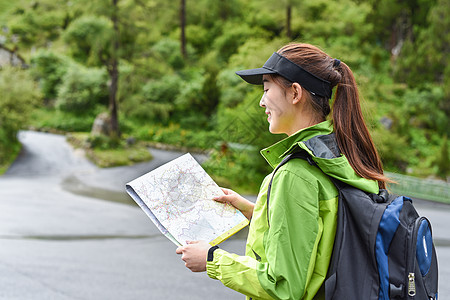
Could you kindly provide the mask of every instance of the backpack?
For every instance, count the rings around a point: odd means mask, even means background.
[[[338,204],[337,227],[332,256],[325,282],[322,287],[324,291],[326,300],[351,299],[362,299],[366,300],[379,299],[437,299],[438,283],[438,266],[435,248],[433,242],[431,224],[427,218],[419,216],[410,198],[402,196],[398,197],[391,194],[381,188],[379,194],[370,194],[342,182],[329,176],[339,192]],[[267,199],[267,212],[269,208],[270,192],[273,178],[277,170],[291,159],[296,158],[306,159],[311,165],[317,166],[308,153],[303,150],[287,155],[274,171],[268,188]]]

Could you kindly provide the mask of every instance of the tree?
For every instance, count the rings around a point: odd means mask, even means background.
[[[120,130],[119,126],[117,96],[119,77],[120,32],[119,25],[120,20],[119,15],[118,0],[111,0],[110,5],[103,3],[106,7],[106,16],[82,16],[70,24],[65,33],[64,38],[67,43],[71,45],[72,53],[75,59],[81,62],[86,62],[92,66],[97,66],[101,65],[105,67],[109,76],[109,83],[108,87],[109,101],[108,109],[110,117],[109,120],[109,135],[113,137],[120,137]]]
[[[186,48],[186,38],[185,34],[186,20],[186,0],[180,0],[180,25],[181,33],[180,37],[181,51],[183,57],[185,58],[187,57]]]
[[[395,60],[401,51],[404,42],[409,41],[413,41],[417,38],[415,29],[427,26],[427,16],[429,11],[435,4],[437,0],[410,0],[406,1],[400,0],[368,0],[363,2],[367,2],[372,7],[371,12],[367,17],[367,22],[373,24],[373,39],[377,42],[382,42],[386,49],[390,51],[393,59]]]
[[[287,5],[286,6],[286,36],[290,39],[292,38],[291,25],[291,20],[292,6],[291,1],[288,1]]]
[[[292,25],[292,14],[295,8],[299,8],[303,1],[299,0],[282,0],[277,2],[271,1],[266,1],[262,2],[261,6],[268,6],[272,10],[272,15],[274,11],[278,11],[280,15],[279,14],[278,18],[284,18],[284,31],[287,38],[291,40],[293,38]],[[284,9],[281,13],[280,9]]]
[[[119,36],[118,13],[118,9],[117,4],[118,0],[112,0],[113,10],[111,17],[111,20],[113,24],[112,52],[110,57],[103,61],[106,67],[110,77],[111,82],[109,86],[109,106],[110,122],[111,135],[118,137],[120,136],[120,133],[118,117],[117,99],[118,83],[119,76],[118,61],[118,54],[120,46],[119,41]]]

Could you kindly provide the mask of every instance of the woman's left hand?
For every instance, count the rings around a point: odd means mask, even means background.
[[[181,259],[185,262],[185,266],[193,272],[201,272],[206,271],[206,266],[208,251],[211,247],[211,245],[205,241],[188,241],[187,245],[178,247],[176,250],[176,254],[182,254]]]

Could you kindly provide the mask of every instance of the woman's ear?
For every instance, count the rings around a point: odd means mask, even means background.
[[[296,104],[300,102],[302,97],[302,87],[296,82],[295,81],[292,85],[293,93],[293,104]]]

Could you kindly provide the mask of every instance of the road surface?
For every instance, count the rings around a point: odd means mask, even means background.
[[[205,273],[191,273],[175,253],[176,246],[158,232],[155,226],[124,192],[125,183],[182,154],[175,152],[152,150],[153,161],[129,167],[99,169],[85,159],[83,155],[69,146],[63,136],[44,133],[25,131],[19,137],[24,146],[21,155],[0,180],[0,299],[147,299],[243,299],[243,296],[225,287],[218,281],[209,279]],[[420,213],[429,217],[433,224],[440,266],[440,299],[450,299],[450,287],[445,283],[450,281],[450,206],[420,201],[416,205]],[[245,231],[222,244],[222,248],[240,254],[244,253]]]

